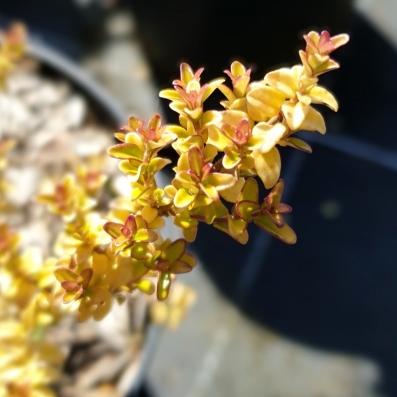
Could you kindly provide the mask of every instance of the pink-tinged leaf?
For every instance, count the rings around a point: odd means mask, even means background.
[[[291,206],[288,205],[283,203],[273,203],[272,206],[277,212],[282,214],[283,213],[290,213],[292,210]]]
[[[54,274],[57,280],[62,283],[62,282],[67,281],[72,281],[76,282],[78,278],[78,275],[68,268],[64,267],[57,267],[54,272]]]
[[[81,289],[78,291],[70,291],[72,292],[67,291],[63,294],[62,301],[64,304],[72,303],[71,302],[79,298],[82,294],[82,290]]]
[[[235,207],[238,215],[246,222],[251,222],[253,219],[252,212],[256,211],[260,209],[260,207],[259,203],[251,201],[243,200],[245,201],[241,201],[237,202]]]
[[[143,153],[141,149],[136,145],[127,143],[121,143],[123,144],[118,144],[111,147],[108,151],[109,156],[120,159],[128,159],[132,158],[140,160],[143,158]]]
[[[73,281],[65,281],[61,282],[61,287],[67,291],[67,292],[72,293],[75,295],[76,295],[75,293],[81,289],[82,289],[81,285],[77,282]]]
[[[245,200],[253,202],[258,202],[259,195],[259,191],[258,184],[254,178],[248,178],[245,183],[237,200],[238,201],[245,201]]]
[[[187,84],[195,78],[195,74],[190,66],[186,63],[181,63],[180,68],[180,75],[181,81],[185,84]],[[195,72],[199,74],[198,75],[199,77],[203,70],[203,68],[200,69]]]
[[[277,183],[275,185],[272,190],[269,194],[269,198],[271,199],[272,206],[279,204],[283,194],[284,187],[284,183],[283,179],[279,179]]]
[[[147,126],[147,130],[154,129],[152,130],[156,131],[161,127],[161,123],[162,119],[160,114],[154,114],[149,121]]]
[[[120,132],[118,132],[114,134],[115,138],[120,141],[123,142],[124,142],[125,138],[125,135],[127,134]]]
[[[197,147],[193,147],[189,149],[188,156],[189,166],[191,170],[193,170],[199,177],[201,174],[201,170],[204,164],[203,156],[199,148]]]
[[[84,290],[87,289],[88,286],[93,276],[93,269],[91,268],[86,268],[81,272],[80,277],[82,281],[82,287]]]
[[[236,127],[226,123],[223,123],[220,131],[225,137],[232,141],[234,141],[236,137]]]
[[[166,272],[170,270],[170,262],[167,260],[162,260],[160,259],[155,262],[155,267],[157,271],[162,272]]]
[[[142,121],[144,120],[139,120],[137,117],[133,116],[131,116],[128,121],[130,127],[132,131],[135,131],[143,127],[144,122]]]
[[[115,239],[116,239],[122,234],[121,231],[121,229],[125,226],[121,224],[113,222],[106,222],[103,226],[103,228],[107,234],[108,234]]]
[[[203,180],[207,178],[207,177],[210,173],[212,169],[213,165],[211,163],[207,163],[202,167],[201,174],[201,179]]]
[[[349,39],[350,39],[348,34],[340,34],[332,37],[331,37],[330,41],[331,40],[334,46],[333,50],[335,50],[341,46],[342,46],[348,43]]]
[[[166,259],[171,263],[175,261],[180,259],[181,257],[185,252],[187,247],[187,243],[185,239],[178,239],[173,242],[167,247],[164,249],[161,255],[161,258]]]
[[[195,198],[197,197],[197,193],[191,195],[186,189],[182,188],[177,191],[177,192],[174,197],[174,203],[175,207],[182,209],[187,207],[194,202]]]
[[[155,286],[151,281],[147,280],[141,280],[133,284],[133,287],[136,288],[145,293],[148,295],[152,295],[155,291]]]
[[[309,144],[298,138],[294,137],[290,137],[285,141],[287,145],[297,149],[303,151],[307,153],[312,153],[312,149]]]
[[[176,274],[188,273],[189,272],[193,269],[192,268],[189,263],[186,262],[181,260],[177,260],[171,264],[170,269],[171,273]]]
[[[129,237],[137,232],[137,223],[135,215],[131,214],[127,217],[123,230],[122,228],[121,232],[122,232],[124,236]],[[123,231],[124,228],[127,230]]]
[[[248,75],[250,74],[250,70],[247,71],[245,67],[242,63],[238,61],[234,61],[231,65],[231,66],[230,70],[232,75],[236,78],[244,76],[247,74]]]
[[[281,169],[281,159],[278,151],[275,147],[267,153],[263,153],[263,154],[258,151],[254,151],[253,153],[255,165],[255,168],[259,177],[260,177],[266,189],[272,188],[279,178]]]
[[[277,227],[280,228],[283,226],[284,226],[285,222],[281,214],[276,213],[272,213],[268,211],[266,211],[266,214]]]
[[[234,176],[229,174],[217,173],[211,173],[205,180],[205,185],[211,185],[213,186],[219,191],[227,189],[233,186],[236,182],[236,180]]]
[[[262,216],[255,219],[254,222],[256,225],[266,231],[273,236],[288,244],[295,244],[297,239],[295,232],[285,223],[283,227],[279,228],[275,225],[269,217],[266,216]]]
[[[157,288],[157,298],[160,302],[161,301],[165,300],[168,296],[171,285],[171,274],[170,272],[166,272],[164,273],[159,273],[158,277]]]

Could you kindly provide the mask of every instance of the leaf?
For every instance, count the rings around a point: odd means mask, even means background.
[[[148,273],[149,269],[149,268],[145,266],[143,261],[139,260],[132,260],[131,266],[132,268],[132,277],[131,281],[135,281],[140,279],[142,277]],[[128,258],[126,258],[130,260],[132,259]]]
[[[190,170],[192,170],[196,173],[197,177],[201,175],[201,170],[204,164],[203,157],[203,156],[199,148],[195,146],[194,146],[189,149],[188,156],[188,158]]]
[[[182,260],[177,260],[170,265],[170,271],[174,274],[188,273],[189,272],[193,269],[192,268],[189,263],[186,262]]]
[[[147,258],[150,252],[148,248],[148,244],[145,242],[138,242],[134,244],[131,249],[131,257],[137,260],[143,260]]]
[[[152,222],[157,218],[158,214],[158,210],[159,209],[151,207],[149,204],[143,207],[141,211],[141,215],[148,224]]]
[[[283,68],[267,73],[264,79],[269,85],[275,88],[280,91],[288,98],[294,98],[297,90],[298,90],[298,81],[293,74],[291,69],[286,68]]]
[[[213,80],[208,83],[206,89],[205,87],[204,93],[202,98],[202,102],[204,102],[215,90],[217,88],[226,80],[223,78],[218,78],[214,80]]]
[[[150,175],[154,175],[155,174],[169,164],[173,163],[172,162],[171,160],[163,158],[157,157],[150,160],[147,171]]]
[[[224,199],[229,202],[234,203],[236,202],[239,195],[243,186],[244,186],[245,180],[243,177],[240,177],[233,186],[219,192],[220,196]]]
[[[280,111],[281,106],[284,102],[285,98],[284,94],[271,87],[267,86],[262,83],[253,83],[248,87],[253,87],[247,94],[247,108],[249,116],[254,120],[259,122],[262,121],[267,121],[268,119],[278,115]]]
[[[152,130],[156,131],[161,127],[161,123],[162,119],[160,114],[156,114],[152,116],[147,125],[147,130],[154,129]]]
[[[111,147],[108,151],[109,156],[120,159],[128,159],[132,158],[140,160],[144,159],[143,158],[143,153],[142,151],[137,145],[128,143],[124,143],[122,144],[118,144]]]
[[[288,244],[295,244],[297,240],[296,234],[290,226],[285,223],[281,228],[278,228],[272,221],[268,216],[262,216],[255,219],[254,222],[256,225],[266,231],[273,236]]]
[[[225,136],[216,125],[209,125],[208,128],[208,138],[207,143],[212,145],[218,149],[216,150],[223,151],[224,151],[226,147],[232,144],[232,141]]]
[[[266,153],[270,151],[280,140],[286,132],[287,128],[284,124],[280,123],[276,123],[275,125],[270,125],[264,122],[259,122],[253,129],[252,133],[253,135],[249,142],[248,148],[252,150],[257,149],[262,153]],[[258,142],[254,139],[258,137],[262,138],[262,141],[260,147],[258,147]]]
[[[296,103],[286,102],[282,105],[281,109],[287,122],[289,128],[293,131],[305,129],[302,125],[309,112],[311,108],[309,105],[306,105],[301,102]]]
[[[298,138],[294,137],[290,137],[285,141],[287,145],[303,151],[308,153],[312,153],[312,149],[309,144]]]
[[[174,197],[174,203],[175,207],[180,208],[185,208],[189,206],[195,199],[197,197],[197,193],[192,195],[186,190],[186,189],[182,188],[177,191],[177,192]]]
[[[57,267],[54,272],[54,274],[57,280],[62,283],[62,282],[67,281],[72,281],[76,282],[78,278],[78,275],[68,268],[64,267]]]
[[[159,96],[160,98],[164,98],[173,101],[182,101],[182,97],[181,96],[176,90],[172,89],[165,89],[160,91]]]
[[[171,263],[175,261],[180,259],[183,254],[185,253],[187,245],[187,243],[185,239],[177,239],[162,251],[161,257],[162,259],[166,259]]]
[[[237,241],[242,244],[246,244],[248,241],[248,234],[247,230],[244,230],[241,234],[237,236],[233,236],[230,234],[229,227],[227,222],[218,222],[213,224],[215,228],[227,234]]]
[[[182,231],[184,237],[188,242],[192,242],[195,241],[197,234],[198,229],[196,225],[195,227],[185,228]]]
[[[171,273],[169,272],[161,272],[158,277],[157,288],[157,298],[160,302],[161,301],[165,300],[168,296],[171,285]]]
[[[260,209],[260,207],[259,203],[253,201],[243,200],[245,201],[240,201],[236,203],[236,208],[235,206],[238,215],[246,222],[250,222],[253,220],[252,213],[252,212],[256,211]]]
[[[151,295],[154,293],[155,289],[155,287],[153,283],[149,280],[141,280],[136,283],[133,284],[133,287],[138,289],[143,292],[149,295]]]
[[[320,86],[314,86],[308,93],[311,99],[312,103],[319,104],[324,104],[328,107],[335,112],[338,110],[338,104],[334,96],[328,91],[324,88]]]
[[[248,178],[245,183],[237,199],[237,201],[242,201],[246,200],[254,202],[258,202],[259,196],[259,191],[258,184],[254,178]]]
[[[247,223],[242,219],[238,218],[239,219],[234,219],[228,214],[227,218],[228,220],[229,234],[234,238],[238,237],[241,234],[245,231],[247,227]]]
[[[231,150],[226,153],[225,154],[222,160],[222,164],[225,169],[232,169],[238,165],[241,161],[241,159],[239,153],[235,151]]]
[[[255,167],[258,175],[261,179],[264,184],[265,188],[269,189],[272,188],[279,178],[281,169],[281,162],[280,155],[277,148],[273,147],[268,153],[263,153],[263,154],[258,151],[253,152]]]
[[[205,185],[211,185],[215,187],[217,191],[219,191],[227,189],[233,186],[236,182],[236,180],[234,176],[229,174],[217,173],[211,173],[205,180]]]
[[[316,110],[312,107],[310,106],[309,112],[308,112],[306,117],[300,127],[301,130],[313,131],[317,131],[321,133],[321,134],[325,134],[326,130],[325,122],[323,116]]]

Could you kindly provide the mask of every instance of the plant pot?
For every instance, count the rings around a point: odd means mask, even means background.
[[[397,353],[396,345],[397,323],[394,313],[397,306],[397,275],[396,266],[397,246],[397,211],[395,202],[397,195],[397,159],[395,126],[396,122],[395,71],[397,67],[397,53],[361,17],[356,16],[351,32],[351,52],[344,61],[333,91],[340,100],[341,109],[335,117],[328,120],[329,130],[325,136],[305,132],[301,137],[312,145],[313,151],[310,155],[287,149],[280,154],[285,160],[281,174],[285,182],[284,201],[294,208],[289,220],[299,239],[294,246],[287,246],[257,228],[250,229],[250,239],[246,246],[236,245],[229,237],[203,225],[195,244],[195,249],[207,272],[223,294],[252,319],[292,339],[324,349],[360,355],[374,360],[381,367],[382,391],[385,395],[397,395],[396,369]],[[375,80],[368,79],[369,74],[376,76]],[[370,49],[370,53],[363,51],[364,47]],[[366,65],[357,69],[358,64]]]
[[[100,129],[108,131],[108,136],[112,144],[113,140],[112,132],[117,130],[121,124],[125,124],[128,119],[115,100],[85,72],[78,66],[55,51],[38,42],[33,41],[28,44],[28,53],[29,57],[40,63],[40,71],[48,81],[63,79],[67,81],[71,88],[73,98],[86,98],[87,112],[84,116]],[[148,303],[134,303],[136,311],[140,314],[140,319],[134,321],[140,321],[144,335],[143,342],[135,345],[141,350],[134,355],[138,359],[133,367],[128,361],[127,366],[131,367],[131,371],[124,374],[124,380],[123,389],[128,397],[135,397],[140,395],[146,372],[158,340],[160,328],[150,324],[148,312]],[[66,360],[65,369],[76,364],[76,350],[82,349],[81,345],[90,348],[92,341],[79,341],[80,345],[73,345],[70,351],[70,357]],[[64,343],[62,332],[54,338],[60,343]],[[99,335],[104,332],[103,326],[98,326],[95,331]],[[36,105],[39,109],[42,97],[36,95],[37,99]],[[70,328],[71,332],[79,333],[78,329],[74,326]],[[87,144],[95,146],[95,137]],[[42,157],[37,157],[37,163],[42,161]],[[81,350],[80,355],[84,355],[87,350]],[[117,324],[110,324],[108,319],[108,326],[112,327]],[[57,127],[60,131],[63,127],[58,124]],[[68,151],[69,147],[64,147],[64,152]],[[58,146],[57,153],[62,153]],[[40,234],[40,231],[33,232],[33,234]],[[24,206],[30,206],[27,202]],[[47,150],[47,154],[52,152]],[[139,317],[135,312],[135,317]]]

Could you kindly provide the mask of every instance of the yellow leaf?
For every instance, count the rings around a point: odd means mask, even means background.
[[[281,169],[281,159],[278,150],[274,147],[267,153],[261,153],[258,151],[253,152],[255,167],[258,175],[261,179],[264,184],[265,188],[269,189],[272,188],[279,178]]]

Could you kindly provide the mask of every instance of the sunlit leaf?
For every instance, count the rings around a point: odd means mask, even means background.
[[[296,235],[290,226],[285,223],[284,226],[280,228],[275,225],[269,217],[266,216],[262,216],[255,219],[254,222],[255,224],[266,231],[273,236],[279,239],[288,244],[295,244],[297,239]]]

